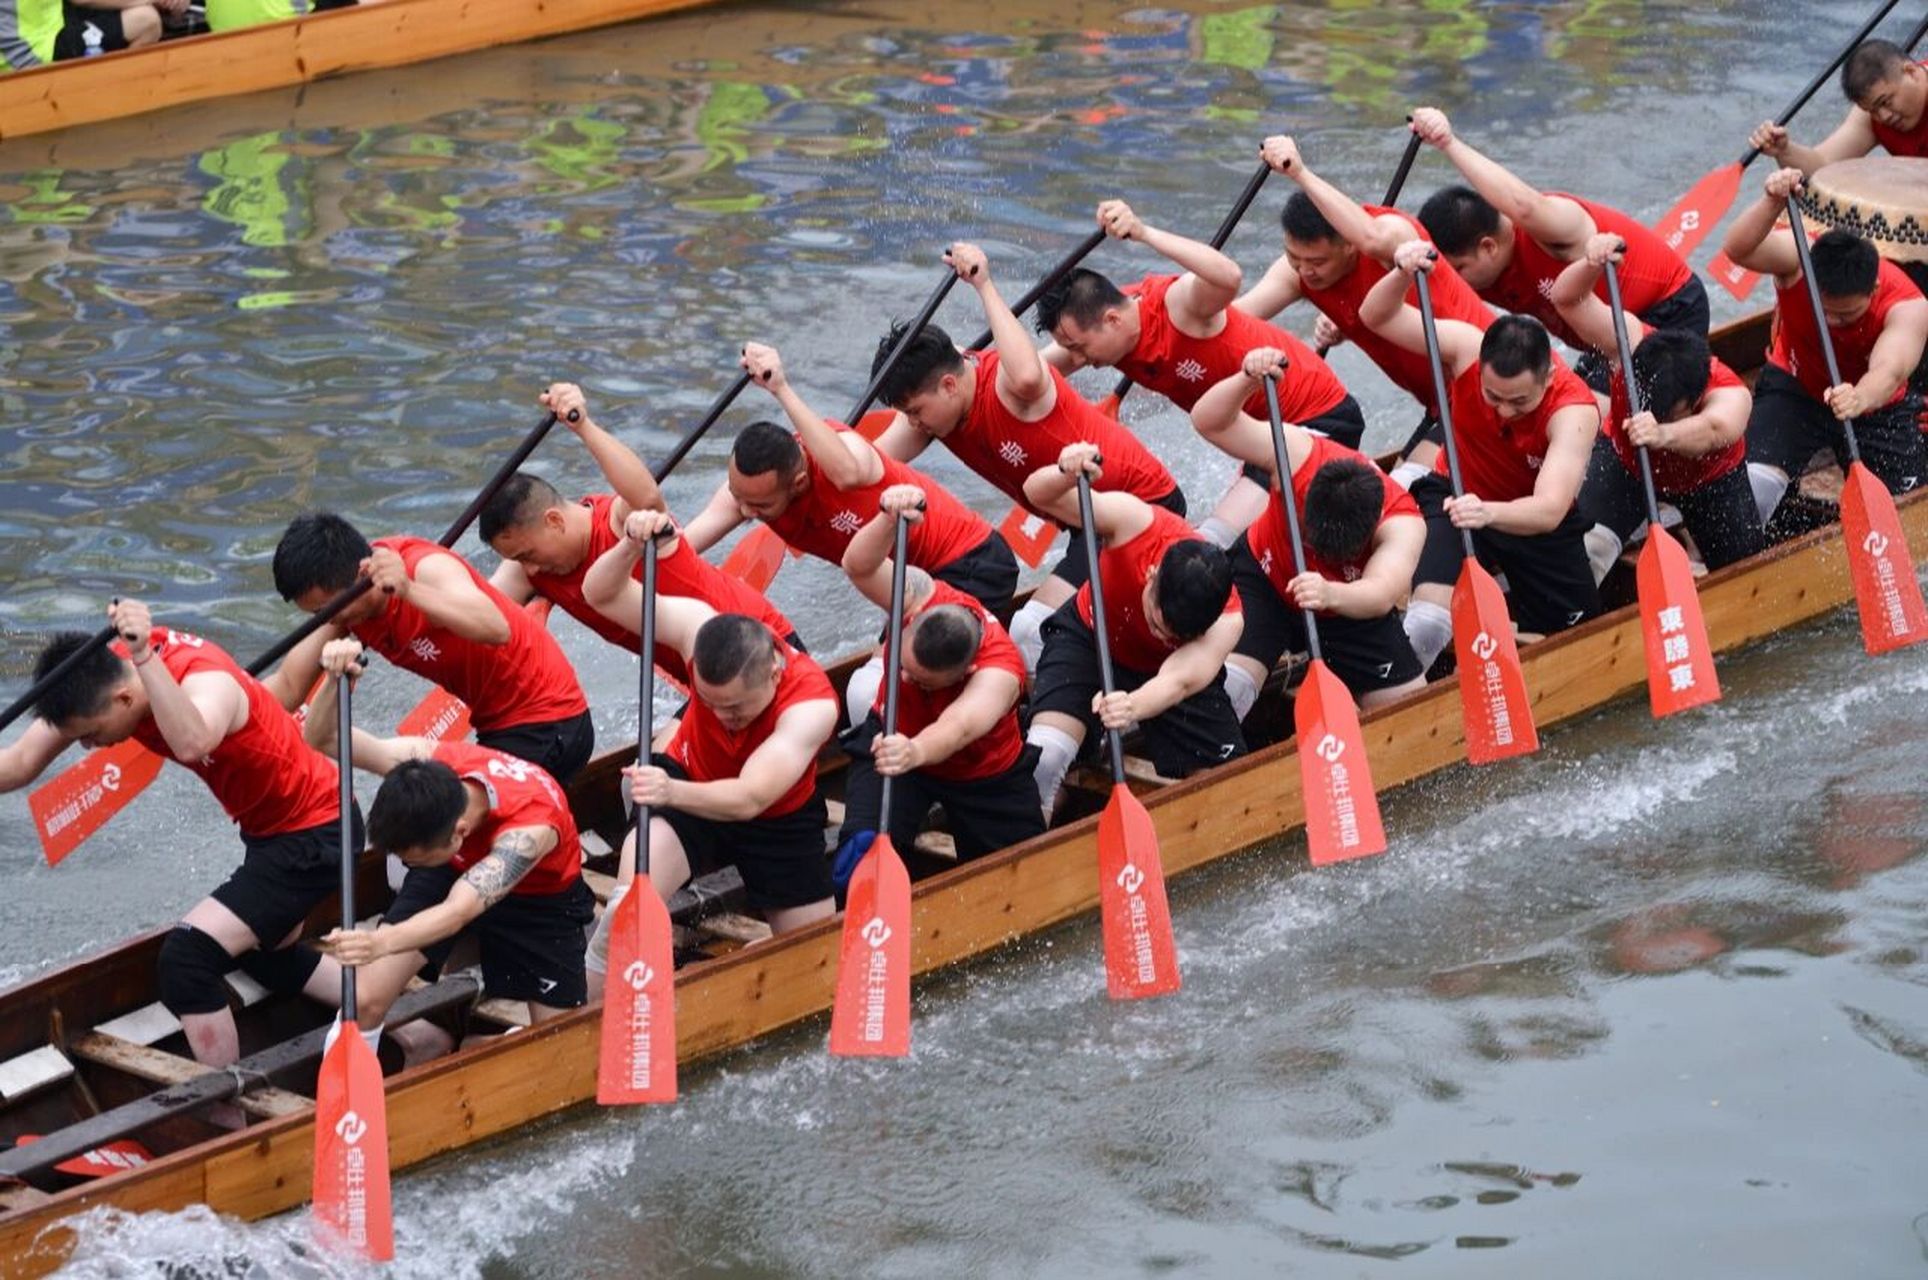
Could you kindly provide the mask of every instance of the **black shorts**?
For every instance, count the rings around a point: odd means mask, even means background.
[[[1067,583],[1075,589],[1082,586],[1089,579],[1089,565],[1084,538],[1079,528],[1069,528],[1069,539],[1065,553],[1058,563],[1049,571],[1050,575]],[[1183,518],[1187,516],[1188,508],[1182,489],[1176,487],[1160,498],[1150,501],[1149,505],[1163,508]],[[1270,484],[1269,474],[1264,483]]]
[[[1429,410],[1424,413],[1409,435],[1399,454],[1399,461],[1407,461],[1421,443],[1431,443],[1442,448],[1444,444],[1444,427],[1437,414]]]
[[[1637,315],[1648,329],[1672,329],[1688,331],[1706,337],[1711,324],[1711,310],[1708,296],[1701,280],[1695,274],[1685,285]],[[1617,355],[1611,356],[1588,350],[1573,365],[1574,370],[1597,394],[1610,394],[1612,372],[1617,362]]]
[[[959,861],[968,861],[1041,834],[1045,829],[1035,772],[1039,751],[1028,744],[1012,767],[995,776],[970,780],[947,780],[916,772],[898,776],[893,783],[890,835],[899,851],[910,848],[933,804],[944,805],[947,829],[955,840]],[[858,831],[878,831],[883,779],[871,763],[870,744],[883,730],[875,713],[839,741],[850,757],[845,786],[846,814],[839,843]]]
[[[1764,366],[1754,389],[1753,407],[1747,428],[1746,443],[1748,461],[1778,468],[1793,480],[1804,474],[1814,453],[1830,449],[1844,469],[1847,463],[1846,437],[1840,422],[1826,405],[1812,396],[1792,375],[1772,364]],[[1919,486],[1928,475],[1928,448],[1924,448],[1919,423],[1920,403],[1911,390],[1900,401],[1854,420],[1863,462],[1897,495]]]
[[[931,571],[931,576],[976,599],[988,610],[1001,617],[1008,615],[1017,587],[1019,572],[1016,557],[1000,532],[994,529],[980,544],[939,569]]]
[[[1243,755],[1247,749],[1238,718],[1225,689],[1222,669],[1210,684],[1162,714],[1140,725],[1151,760],[1159,775],[1175,779]],[[1091,705],[1102,684],[1094,633],[1079,615],[1075,598],[1067,602],[1042,624],[1043,650],[1033,682],[1031,715],[1050,710],[1078,719],[1085,727],[1084,754],[1095,753],[1104,733]],[[1156,674],[1137,672],[1113,662],[1118,690],[1133,691]]]
[[[1477,559],[1491,571],[1506,574],[1510,611],[1523,630],[1547,635],[1561,631],[1601,612],[1601,604],[1582,536],[1590,526],[1575,506],[1552,531],[1535,535],[1508,534],[1489,528],[1472,531]],[[1410,490],[1427,522],[1427,537],[1413,582],[1452,586],[1458,580],[1465,556],[1461,531],[1452,524],[1442,505],[1452,492],[1447,478],[1432,472],[1416,480]]]
[[[653,812],[669,824],[684,848],[693,878],[734,864],[744,879],[748,906],[760,911],[806,906],[834,896],[825,837],[828,820],[826,805],[820,789],[802,807],[786,815],[735,822],[721,822],[666,807]],[[666,755],[656,754],[651,762],[680,780],[689,778],[681,766]]]
[[[1697,489],[1679,493],[1662,491],[1660,497],[1680,510],[1685,524],[1710,571],[1763,550],[1765,541],[1758,510],[1744,465],[1739,465]],[[1597,439],[1577,507],[1586,523],[1604,525],[1625,543],[1648,519],[1642,480],[1628,470],[1610,442],[1603,436]]]
[[[1377,618],[1357,619],[1329,613],[1318,615],[1317,620],[1325,660],[1355,697],[1408,683],[1424,674],[1396,609]],[[1250,658],[1270,670],[1287,651],[1307,652],[1307,639],[1303,611],[1283,599],[1251,553],[1248,542],[1240,538],[1231,553],[1234,581],[1244,611],[1244,630],[1234,653]]]
[[[100,33],[99,51],[110,52],[126,49],[128,45],[120,10],[86,8],[69,4],[64,6],[64,25],[56,34],[53,46],[53,60],[57,62],[87,57],[86,32],[89,24]]]
[[[271,950],[305,921],[310,912],[340,890],[340,822],[332,821],[310,828],[269,836],[242,835],[245,852],[243,864],[209,895],[245,923],[263,948]],[[351,810],[352,845],[358,855],[364,844],[362,816],[358,806]]]
[[[540,766],[565,787],[591,759],[594,747],[593,719],[589,711],[585,711],[575,716],[556,721],[507,726],[475,735],[478,745],[496,750]]]
[[[511,893],[486,910],[461,933],[424,948],[430,978],[437,974],[461,936],[473,935],[479,942],[485,995],[496,998],[533,1001],[554,1008],[576,1008],[588,1002],[585,972],[586,929],[594,920],[595,898],[579,877],[568,888],[548,896]],[[383,919],[386,924],[398,924],[444,901],[461,874],[450,866],[410,868]]]

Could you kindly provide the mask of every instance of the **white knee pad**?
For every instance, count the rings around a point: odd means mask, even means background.
[[[1624,548],[1623,540],[1605,525],[1595,524],[1582,536],[1596,585],[1600,583],[1616,564]]]
[[[1200,535],[1222,549],[1229,550],[1239,537],[1239,531],[1215,515],[1209,515],[1197,527]]]
[[[1252,710],[1260,691],[1259,685],[1244,667],[1228,661],[1224,666],[1226,692],[1232,704],[1237,719],[1242,722]]]
[[[618,907],[634,882],[632,881],[617,887],[610,895],[588,941],[585,953],[585,969],[589,974],[606,975],[609,938],[612,922]]]
[[[1019,609],[1013,617],[1008,633],[1023,656],[1027,671],[1034,674],[1041,656],[1043,643],[1041,632],[1042,624],[1056,611],[1053,606],[1031,602]]]
[[[1042,810],[1047,824],[1051,819],[1063,781],[1077,756],[1078,743],[1069,735],[1053,726],[1033,724],[1027,734],[1027,742],[1040,748],[1040,758],[1034,774],[1038,787]]]
[[[861,725],[871,713],[884,679],[885,670],[883,657],[877,654],[850,675],[845,694],[849,721],[852,726]]]
[[[357,1028],[359,1034],[372,1052],[378,1052],[383,1029],[379,1026],[371,1029]],[[338,1037],[342,1022],[338,1017],[329,1027],[324,1039],[323,1051],[324,1057]]]
[[[1427,465],[1409,461],[1398,463],[1391,473],[1391,478],[1403,488],[1410,489],[1412,484],[1419,478],[1432,472],[1433,468]]]
[[[1440,655],[1452,641],[1452,621],[1447,609],[1427,601],[1415,600],[1409,603],[1403,622],[1408,639],[1420,661],[1423,670],[1429,670]]]
[[[1747,465],[1748,478],[1763,525],[1767,523],[1782,500],[1790,484],[1789,478],[1778,469],[1750,461]]]

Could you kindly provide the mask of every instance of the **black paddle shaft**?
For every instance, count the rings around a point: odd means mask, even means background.
[[[1429,283],[1429,270],[1421,269],[1414,276],[1440,422],[1442,427],[1451,488],[1455,498],[1462,497],[1464,492],[1447,384],[1437,330],[1435,313]],[[1471,530],[1461,527],[1460,531],[1465,557],[1474,558],[1476,554]]]
[[[1106,233],[1100,229],[1092,232],[1023,295],[1009,306],[1015,317],[1021,317],[1047,292],[1058,284],[1104,241]],[[992,330],[986,328],[971,345],[971,350],[981,350],[990,346],[994,337]]]
[[[1814,272],[1808,243],[1798,202],[1791,194],[1784,200],[1791,231],[1827,370],[1830,387],[1842,385],[1842,379],[1834,346],[1828,325],[1821,293]],[[1862,461],[1853,419],[1841,419],[1850,464]]]
[[[1924,36],[1928,36],[1928,17],[1924,17],[1920,23],[1911,32],[1904,47],[1911,53],[1919,45]]]
[[[660,484],[683,460],[695,445],[703,438],[750,383],[751,375],[745,370],[735,380],[712,404],[700,421],[687,432],[661,463],[651,468],[653,479]]]
[[[854,428],[875,400],[885,379],[892,373],[910,344],[930,320],[959,279],[955,271],[946,266],[943,277],[911,323],[904,328],[898,341],[878,367],[863,395],[846,417],[845,425]]]
[[[1114,692],[1116,686],[1109,641],[1106,610],[1101,579],[1099,538],[1096,529],[1089,476],[1080,471],[1076,478],[1082,530],[1089,569],[1087,583],[1091,596],[1092,618],[1103,691],[1107,696]],[[1123,785],[1126,781],[1122,735],[1117,729],[1106,729],[1114,784]]]
[[[885,689],[884,737],[893,736],[897,733],[907,568],[909,521],[902,513],[895,517],[890,610],[885,657]],[[885,774],[881,777],[880,822],[883,831],[887,833],[891,826],[893,777]]]
[[[0,715],[0,730],[3,730],[27,711],[66,676],[94,653],[114,640],[117,634],[114,626],[109,624],[91,635],[81,647],[64,659],[11,704]]]
[[[643,561],[644,571],[640,612],[639,736],[639,766],[646,767],[650,764],[655,687],[656,603],[659,555],[657,540],[652,537],[644,542]],[[655,891],[649,884],[651,806],[636,805],[634,811],[635,873],[630,892]]]
[[[1862,43],[1897,4],[1899,0],[1885,0],[1868,20],[1861,26],[1824,69],[1817,74],[1775,120],[1775,124],[1785,126],[1808,102],[1819,89],[1847,59],[1856,47]],[[1749,148],[1737,162],[1744,171],[1762,152],[1757,148]],[[1923,32],[1918,30],[1907,47],[1912,48]]]
[[[1644,393],[1637,380],[1633,360],[1633,350],[1626,325],[1625,312],[1617,267],[1611,260],[1604,267],[1609,294],[1609,302],[1623,382],[1626,388],[1631,415],[1637,415],[1645,411]],[[1649,449],[1644,445],[1638,447],[1637,453],[1650,524],[1656,529],[1661,528],[1657,495]]]
[[[1295,576],[1307,573],[1302,536],[1291,480],[1292,474],[1278,395],[1278,374],[1266,375],[1264,381],[1279,490],[1279,501],[1286,522]],[[1316,661],[1322,660],[1322,650],[1314,609],[1302,609],[1310,657]]]
[[[353,831],[354,801],[352,759],[352,677],[345,671],[337,676],[337,753],[338,775],[340,887],[343,932],[354,930],[356,922],[356,864],[360,850]],[[344,1022],[353,1024],[357,1019],[356,968],[344,963],[341,967],[341,1012]],[[351,1029],[344,1027],[344,1034],[352,1034]]]

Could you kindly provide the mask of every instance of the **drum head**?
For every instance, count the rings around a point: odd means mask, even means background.
[[[1872,241],[1883,257],[1896,261],[1928,262],[1928,159],[1874,156],[1836,162],[1823,167],[1808,178],[1799,201],[1804,212],[1830,228],[1845,229]]]

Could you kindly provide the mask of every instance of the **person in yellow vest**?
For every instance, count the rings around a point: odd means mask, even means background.
[[[23,70],[49,63],[151,44],[160,39],[163,15],[185,15],[188,0],[101,0],[94,6],[63,5],[62,0],[0,0],[0,72]]]
[[[208,27],[216,32],[246,27],[332,9],[353,7],[358,0],[204,0]],[[361,3],[373,3],[375,0],[360,0]]]

